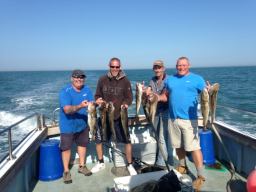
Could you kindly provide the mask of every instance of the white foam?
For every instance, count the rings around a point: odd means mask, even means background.
[[[5,127],[11,126],[12,125],[21,120],[25,118],[25,116],[21,115],[16,115],[12,113],[4,111],[0,111],[0,126]],[[25,121],[18,125],[16,130],[19,130],[12,133],[16,135],[21,135],[25,134],[29,131],[36,127],[37,120],[36,122],[34,117]]]
[[[38,98],[37,96],[24,96],[26,97],[12,99],[11,101],[15,103],[17,106],[16,110],[23,110],[30,109],[32,105],[33,106],[40,106],[44,104],[43,100]]]
[[[45,113],[45,108],[51,104],[58,103],[58,93],[61,88],[62,88],[63,84],[63,79],[59,79],[54,82],[55,83],[50,82],[48,83],[42,84],[34,89],[28,90],[17,94],[12,97],[11,102],[15,104],[16,107],[11,110],[18,111],[31,110],[31,109],[37,112],[39,112],[43,110]]]
[[[16,122],[22,119],[23,118],[24,118],[23,116],[15,115],[11,113],[4,111],[0,111],[0,126],[6,127],[11,125]]]

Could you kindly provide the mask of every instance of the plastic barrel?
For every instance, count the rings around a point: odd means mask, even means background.
[[[62,162],[61,153],[59,146],[60,141],[56,139],[50,139],[52,140],[46,139],[48,140],[43,141],[40,146],[40,150],[39,169],[39,180],[44,181],[48,181],[57,179],[61,177],[62,177],[63,171],[63,166]]]
[[[211,130],[207,130],[207,131],[200,130],[199,134],[200,136],[200,143],[201,149],[203,156],[203,163],[207,165],[211,165],[215,163],[215,157],[213,141],[213,134]]]

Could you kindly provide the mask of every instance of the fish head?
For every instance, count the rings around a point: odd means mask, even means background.
[[[109,112],[115,111],[114,110],[115,108],[113,102],[109,102],[108,104],[108,108],[107,106]]]
[[[149,95],[148,98],[151,104],[158,102],[158,98],[156,94],[153,93]]]
[[[136,90],[141,91],[143,90],[143,84],[142,83],[138,83],[137,81],[136,86]]]
[[[88,112],[92,112],[96,111],[96,106],[94,102],[89,102],[88,107]]]
[[[105,110],[107,109],[107,103],[105,101],[103,102],[99,105],[99,110],[102,110],[100,111]]]
[[[127,108],[125,106],[121,106],[121,111],[127,111]]]

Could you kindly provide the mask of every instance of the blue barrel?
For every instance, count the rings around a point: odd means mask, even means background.
[[[211,165],[215,163],[215,157],[213,141],[213,134],[211,130],[207,130],[207,131],[200,130],[199,132],[200,138],[200,143],[201,149],[203,156],[203,163],[207,165]]]
[[[39,180],[44,181],[48,181],[57,179],[61,177],[62,177],[63,171],[63,166],[62,162],[61,153],[59,146],[60,141],[56,139],[50,139],[52,140],[46,139],[48,140],[43,141],[40,146],[40,150],[39,169]]]

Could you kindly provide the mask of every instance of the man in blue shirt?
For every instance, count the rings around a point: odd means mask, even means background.
[[[179,159],[179,166],[175,169],[184,175],[188,171],[185,160],[186,151],[192,152],[192,156],[197,172],[197,179],[193,183],[193,188],[197,191],[199,191],[205,180],[203,173],[203,158],[200,146],[198,129],[197,114],[198,96],[201,91],[205,88],[207,88],[204,79],[200,76],[190,72],[189,70],[190,66],[189,59],[185,57],[180,57],[177,61],[176,67],[177,73],[174,75],[167,78],[165,82],[165,88],[162,94],[158,98],[159,101],[165,101],[169,100],[170,126],[170,131],[172,147],[176,149],[176,152]]]
[[[89,135],[87,123],[87,107],[89,103],[93,101],[93,95],[89,87],[84,84],[86,76],[83,71],[79,70],[73,70],[71,78],[71,84],[66,85],[60,92],[59,98],[60,104],[60,125],[61,141],[60,146],[62,153],[62,159],[64,168],[63,179],[65,184],[72,183],[71,175],[69,171],[69,163],[71,155],[71,148],[74,140],[77,145],[77,150],[79,157],[79,167],[78,172],[88,176],[92,174],[90,170],[88,170],[85,164],[86,148],[88,141]]]

